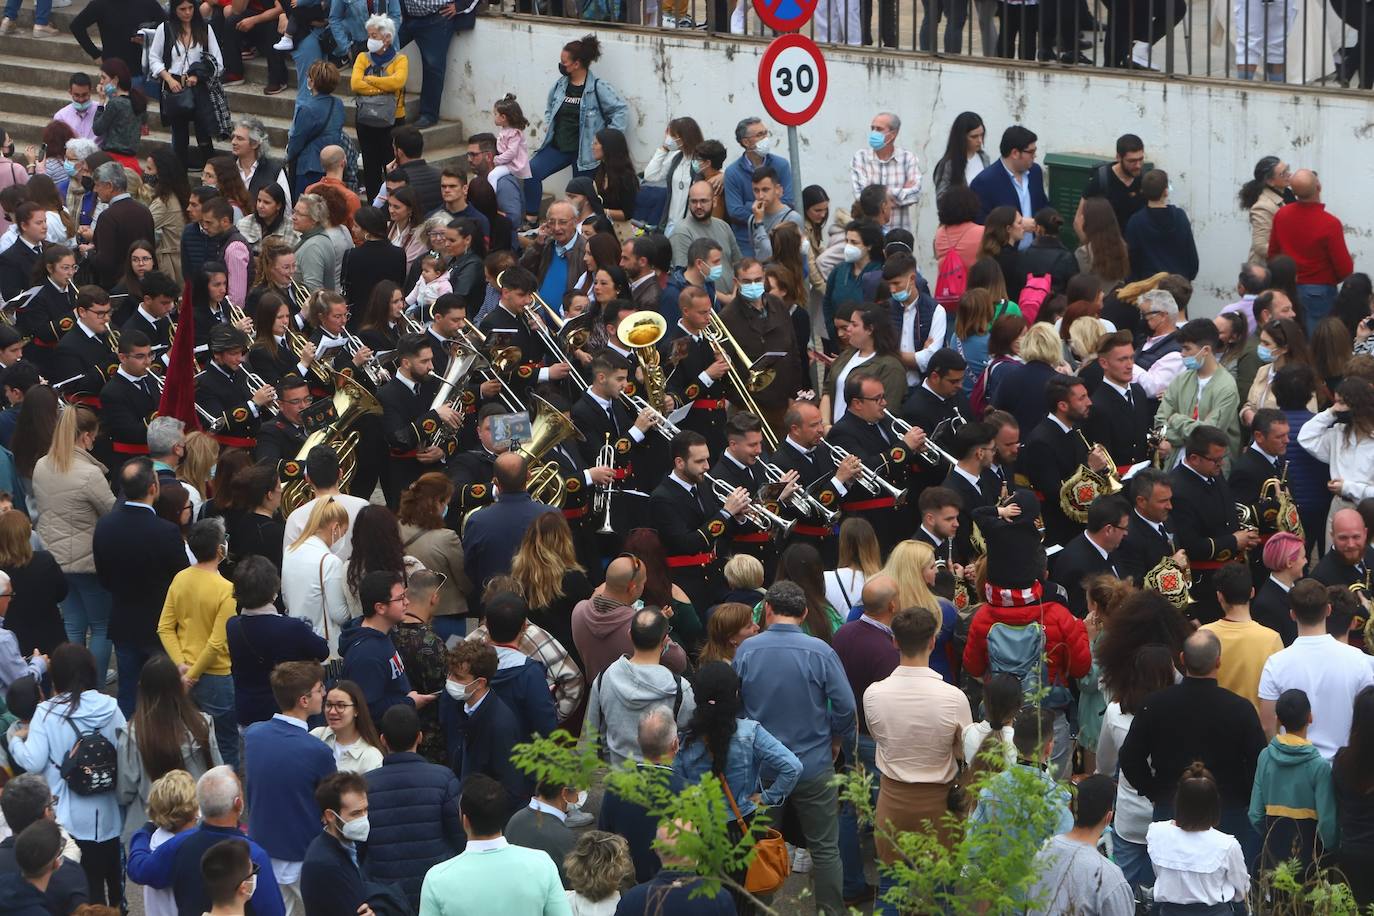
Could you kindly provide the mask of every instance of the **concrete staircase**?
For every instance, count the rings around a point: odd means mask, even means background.
[[[71,6],[53,10],[49,22],[64,33],[50,38],[32,37],[33,7],[26,3],[20,10],[17,31],[0,39],[0,124],[8,130],[20,153],[28,143],[39,144],[42,131],[55,112],[71,101],[67,91],[70,74],[81,70],[97,81],[99,63],[87,57],[70,33],[69,24],[85,3],[78,1]],[[285,149],[295,105],[295,71],[287,57],[291,81],[286,90],[274,96],[262,95],[266,80],[266,63],[260,59],[245,62],[245,80],[224,87],[232,115],[250,115],[260,118],[267,127],[275,156]],[[458,121],[444,121],[424,130],[426,160],[437,167],[465,161],[466,134]],[[148,111],[149,134],[143,138],[143,150],[170,145],[170,133],[161,126],[155,103]],[[354,110],[346,71],[335,94],[344,101],[348,128],[353,124]],[[407,93],[406,108],[408,115],[418,111],[419,93]],[[228,141],[216,141],[216,150],[228,153]],[[411,54],[418,69],[418,51],[412,47]],[[98,31],[94,28],[90,31],[95,41]]]

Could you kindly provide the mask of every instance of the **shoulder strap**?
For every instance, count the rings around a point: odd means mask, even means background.
[[[853,603],[843,582],[840,577],[840,570],[835,570],[836,582],[842,593],[847,604],[848,604],[852,607]],[[851,583],[853,572],[851,569]]]
[[[420,529],[419,531],[403,542],[403,549],[410,546],[427,532],[429,529]]]
[[[674,672],[670,672],[673,674],[675,685],[675,693],[673,709],[674,721],[676,721],[678,715],[683,701],[683,695],[682,678]]]
[[[747,834],[747,828],[732,792],[727,779],[721,778],[720,782],[739,826],[742,832]]]
[[[327,554],[328,549],[326,549],[326,555],[322,555],[320,559],[319,568],[318,572],[321,596],[321,606],[325,640],[328,644],[330,638],[329,629],[329,617],[326,593],[323,581],[323,567]]]

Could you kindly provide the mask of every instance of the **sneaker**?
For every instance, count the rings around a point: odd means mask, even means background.
[[[6,35],[14,33],[17,28],[16,20],[5,18],[0,21],[0,34]]]
[[[64,8],[72,5],[73,0],[52,0],[51,5],[52,8]]]
[[[62,31],[50,25],[45,24],[41,25],[34,25],[32,33],[35,38],[50,37],[62,35]]]
[[[588,812],[579,810],[568,814],[565,820],[565,826],[571,829],[576,829],[590,826],[595,823],[596,819],[594,815]]]
[[[286,52],[294,50],[294,41],[292,37],[284,34],[272,47],[275,50]]]
[[[269,84],[263,89],[263,94],[269,96],[279,94],[284,90],[285,86],[281,84]]]
[[[678,20],[674,17],[670,15],[664,14],[661,20],[661,24],[663,28],[676,28],[678,24]]]
[[[799,874],[806,874],[812,872],[812,857],[808,849],[797,847],[792,854],[791,864],[792,872]]]
[[[696,24],[691,17],[681,17],[676,20],[675,25],[676,28],[687,29],[696,29]]]

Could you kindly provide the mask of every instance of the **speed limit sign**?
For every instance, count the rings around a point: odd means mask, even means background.
[[[809,121],[818,111],[824,99],[827,86],[827,70],[821,51],[811,39],[796,33],[779,36],[769,44],[760,62],[758,84],[761,100],[768,113],[781,124],[794,127]]]

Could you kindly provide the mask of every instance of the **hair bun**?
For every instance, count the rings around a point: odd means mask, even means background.
[[[1181,781],[1186,780],[1201,779],[1216,782],[1213,776],[1201,760],[1195,760],[1186,768],[1181,777]]]

